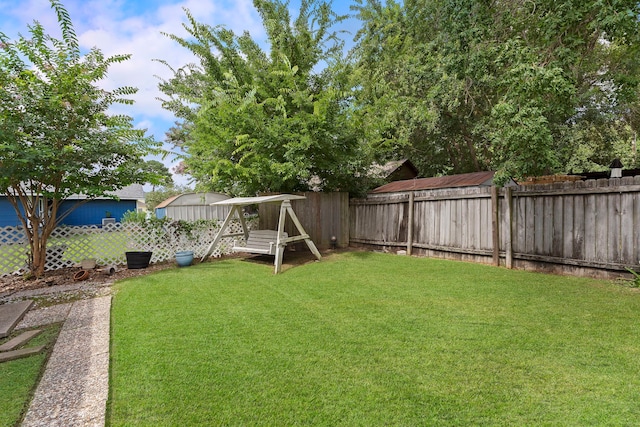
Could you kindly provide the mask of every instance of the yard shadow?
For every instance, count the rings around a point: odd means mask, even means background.
[[[285,251],[283,257],[282,270],[284,270],[316,261],[316,257],[309,251],[300,250],[302,251],[295,250],[297,251]],[[243,258],[243,262],[255,263],[256,264],[267,265],[273,267],[275,258],[274,256],[264,255],[245,255]],[[321,255],[326,256],[322,252]]]

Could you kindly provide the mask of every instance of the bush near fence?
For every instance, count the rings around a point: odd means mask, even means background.
[[[48,241],[46,272],[76,265],[85,259],[95,259],[98,265],[126,265],[125,251],[153,251],[151,263],[173,260],[175,252],[183,250],[193,250],[195,258],[202,258],[218,231],[220,224],[216,221],[167,221],[151,222],[130,222],[111,224],[104,227],[92,226],[62,226],[55,229]],[[29,246],[24,230],[20,227],[0,227],[0,276],[25,273],[27,269]],[[231,238],[225,238],[210,256],[217,257],[230,253],[233,242]],[[230,226],[231,232],[241,232],[241,224],[233,222]],[[251,229],[257,223],[257,218],[250,218],[247,223]]]

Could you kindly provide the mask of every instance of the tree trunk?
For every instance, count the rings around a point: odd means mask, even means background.
[[[37,233],[32,237],[31,252],[32,250],[31,259],[31,263],[30,268],[31,272],[36,278],[40,278],[44,276],[46,261],[46,239],[44,240]]]

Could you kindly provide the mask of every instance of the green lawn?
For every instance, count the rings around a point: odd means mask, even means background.
[[[2,363],[0,363],[0,426],[12,426],[17,425],[24,415],[44,368],[44,363],[52,349],[62,324],[56,324],[39,328],[43,331],[22,347],[36,347],[40,345],[47,345],[45,351],[33,356]],[[23,331],[18,331],[8,337],[0,340],[0,344],[4,343]]]
[[[453,425],[640,425],[640,292],[609,282],[538,274],[467,263],[369,253],[341,253],[273,276],[272,266],[234,259],[167,271],[118,283],[112,309],[111,379],[108,421],[113,426],[149,425],[390,426]]]

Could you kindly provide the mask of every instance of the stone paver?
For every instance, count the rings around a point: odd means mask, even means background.
[[[43,350],[45,346],[41,346],[37,347],[32,347],[21,349],[9,351],[1,352],[0,355],[0,363],[6,362],[26,357],[39,353]]]
[[[32,331],[27,331],[1,345],[0,346],[0,352],[11,351],[24,344],[30,340],[41,332],[41,330],[30,330]]]
[[[22,301],[4,304],[0,305],[0,338],[3,338],[9,335],[22,318],[34,302],[29,300],[27,301]]]

